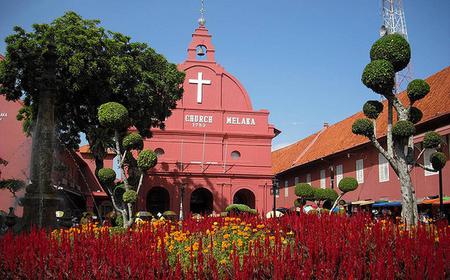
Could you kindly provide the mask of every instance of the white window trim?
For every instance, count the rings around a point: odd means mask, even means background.
[[[358,159],[360,160],[356,160],[356,178],[359,184],[364,183],[364,163],[363,159]]]
[[[378,155],[378,164],[379,178],[379,182],[385,182],[389,181],[389,164],[386,158],[380,153]],[[387,171],[386,172],[385,176],[383,176],[383,170]]]
[[[306,175],[306,182],[307,184],[311,184],[311,175],[312,174],[308,173]]]
[[[327,188],[326,187],[326,173],[325,169],[321,169],[323,170],[320,170],[320,187],[323,189]]]
[[[343,165],[341,164],[339,165],[337,165],[335,169],[336,171],[335,178],[336,176],[336,186],[338,186],[340,181],[343,179]]]

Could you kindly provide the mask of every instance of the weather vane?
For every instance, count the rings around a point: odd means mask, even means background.
[[[202,26],[204,26],[206,21],[204,17],[204,11],[205,13],[204,4],[204,0],[201,0],[201,7],[200,12],[201,16],[198,21],[198,23]]]

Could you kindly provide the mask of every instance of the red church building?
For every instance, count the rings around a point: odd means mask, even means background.
[[[211,36],[204,24],[200,24],[193,34],[187,52],[187,59],[177,67],[186,73],[183,96],[165,123],[165,129],[152,129],[153,137],[146,140],[144,146],[155,151],[158,156],[158,165],[148,173],[140,190],[137,206],[138,211],[149,211],[155,214],[167,210],[180,211],[180,201],[183,200],[183,213],[219,213],[232,203],[243,203],[262,212],[269,212],[272,207],[272,200],[269,196],[272,179],[271,151],[272,139],[279,133],[274,126],[268,123],[269,112],[265,110],[254,110],[249,95],[241,83],[215,61],[215,48],[211,40]],[[87,147],[82,147],[81,154],[94,171],[93,161],[88,159],[89,153]],[[96,202],[101,203],[103,197],[106,201],[106,193],[96,192]]]
[[[294,187],[296,183],[306,182],[315,187],[330,188],[337,188],[339,181],[344,177],[355,177],[359,183],[358,189],[345,195],[343,199],[348,202],[364,200],[401,200],[400,187],[398,178],[383,156],[372,145],[367,138],[353,134],[351,128],[354,121],[365,116],[363,112],[359,112],[333,125],[325,124],[321,130],[295,143],[272,152],[273,171],[280,182],[281,191],[277,201],[278,205],[292,208],[295,198]],[[433,130],[442,135],[445,143],[443,151],[449,159],[450,117],[450,66],[426,79],[432,91],[423,99],[418,101],[414,104],[423,112],[423,118],[416,126],[417,133],[414,138],[417,159],[425,131]],[[426,197],[439,195],[438,173],[426,171],[420,167],[414,167],[411,175],[416,196],[419,201]],[[385,134],[387,123],[387,109],[377,119],[377,135],[381,143],[385,142]],[[443,191],[444,195],[450,196],[450,162],[448,162],[442,171],[443,177]],[[431,168],[429,157],[434,150],[425,150],[419,162]],[[408,101],[406,92],[401,92],[399,98],[405,105]],[[385,100],[384,108],[388,107]]]

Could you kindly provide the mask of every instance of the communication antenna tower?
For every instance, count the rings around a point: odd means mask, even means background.
[[[383,23],[380,29],[380,36],[396,33],[401,35],[408,41],[408,37],[406,24],[404,12],[402,2],[402,0],[382,0],[382,17]],[[407,86],[407,85],[412,79],[412,63],[410,62],[407,67],[400,72],[396,74],[396,82],[395,93],[398,93]]]

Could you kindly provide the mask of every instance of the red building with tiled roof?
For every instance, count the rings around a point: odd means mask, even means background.
[[[363,112],[359,112],[331,126],[326,125],[319,131],[297,142],[286,147],[272,152],[272,169],[280,181],[281,191],[277,202],[282,206],[291,207],[296,197],[294,193],[294,187],[297,182],[307,182],[316,187],[336,187],[340,178],[349,176],[357,178],[360,183],[359,187],[356,191],[346,194],[344,200],[351,201],[369,199],[400,200],[400,190],[398,178],[392,169],[378,153],[367,138],[353,134],[351,128],[354,121],[365,116]],[[434,130],[443,135],[446,142],[444,151],[449,159],[450,109],[450,66],[427,78],[431,91],[424,99],[418,101],[414,104],[423,112],[423,119],[416,125],[417,134],[414,138],[415,145],[420,147],[424,132]],[[412,179],[418,199],[439,194],[437,173],[428,172],[416,166],[412,172]],[[377,135],[382,144],[385,140],[385,134],[387,123],[387,110],[384,111],[377,120]],[[450,164],[447,164],[443,170],[443,185],[444,195],[450,195]],[[407,97],[406,92],[402,92],[399,97],[402,102],[407,103]],[[425,151],[425,158],[429,158],[430,151]]]

